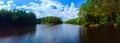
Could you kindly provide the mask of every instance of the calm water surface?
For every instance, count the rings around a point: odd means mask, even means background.
[[[81,26],[77,25],[67,24],[63,24],[51,26],[47,25],[39,24],[35,26],[13,26],[15,27],[10,26],[6,26],[2,27],[2,25],[0,28],[7,29],[11,29],[13,30],[9,30],[1,31],[0,34],[0,43],[80,43],[80,28],[83,28]],[[17,30],[19,29],[23,29],[23,30]],[[23,31],[25,28],[27,30]]]
[[[49,25],[39,24],[35,26],[0,26],[0,29],[3,29],[1,30],[0,31],[0,43],[120,43],[120,29],[118,28],[109,27],[103,28],[105,27],[100,28],[102,27],[98,28],[86,28],[79,25],[65,24],[55,25],[51,26]]]

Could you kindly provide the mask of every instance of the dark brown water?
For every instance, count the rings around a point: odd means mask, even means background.
[[[0,29],[4,29],[0,31],[0,43],[80,43],[80,30],[81,26],[77,25],[65,24],[56,25],[52,26],[40,24],[41,25],[31,26],[0,26]],[[5,30],[8,29],[10,30]]]
[[[81,42],[82,43],[120,43],[120,29],[119,28],[107,27],[106,28],[102,27],[100,28],[87,28],[81,29],[81,34],[80,32],[81,38],[80,36]]]

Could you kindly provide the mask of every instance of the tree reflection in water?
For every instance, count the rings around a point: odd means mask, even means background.
[[[120,29],[111,27],[104,27],[106,28],[101,27],[99,28],[85,28],[81,29],[80,33],[81,43],[120,43]]]
[[[35,33],[36,27],[35,25],[29,26],[24,26],[18,25],[20,26],[0,26],[0,39],[12,36],[22,36],[26,34],[34,35],[33,34]]]

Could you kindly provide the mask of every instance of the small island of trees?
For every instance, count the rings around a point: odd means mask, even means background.
[[[37,19],[37,24],[52,24],[50,25],[62,24],[62,19],[58,17],[48,16],[46,17],[45,17]]]

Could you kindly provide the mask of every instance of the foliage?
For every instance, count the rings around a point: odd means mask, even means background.
[[[119,14],[120,14],[119,10],[120,12],[120,1],[118,0],[87,0],[87,2],[83,4],[82,5],[79,11],[78,15],[81,16],[82,15],[84,19],[84,24],[102,24],[100,25],[107,24],[113,24],[117,22],[118,24],[119,22],[119,16],[116,15]]]
[[[52,25],[58,24],[62,24],[62,19],[58,17],[48,16],[49,17],[45,17],[37,19],[37,23],[40,24],[54,24]]]
[[[120,25],[120,10],[117,11],[116,22],[115,20],[116,24]]]
[[[116,22],[118,24],[120,24],[120,15],[118,14],[117,13]]]
[[[99,24],[103,25],[107,24],[107,16],[106,18],[105,14],[101,14],[99,20],[100,18],[99,23]]]
[[[31,25],[36,24],[36,17],[34,13],[30,12],[27,13],[27,12],[20,10],[16,9],[12,10],[6,10],[2,9],[1,11],[0,9],[0,25]]]

